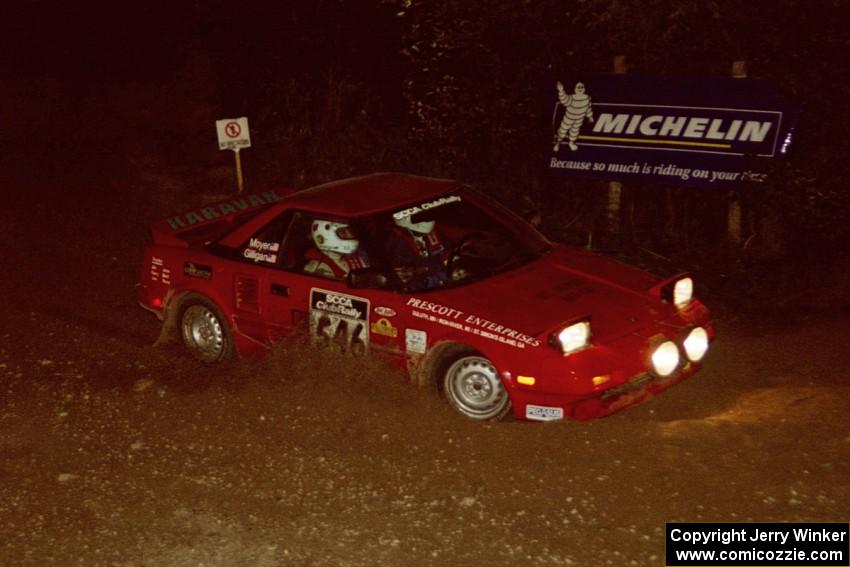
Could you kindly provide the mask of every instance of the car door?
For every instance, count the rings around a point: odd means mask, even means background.
[[[254,325],[263,333],[265,342],[274,342],[299,331],[309,333],[315,343],[333,344],[346,352],[364,354],[369,348],[370,299],[367,295],[351,293],[343,279],[344,274],[323,276],[305,271],[310,261],[308,252],[313,245],[310,228],[315,218],[315,214],[291,211],[271,222],[247,242],[243,254],[253,259],[256,270],[250,273],[235,275],[235,288],[240,314],[251,308]],[[253,304],[254,297],[258,305]]]
[[[299,331],[308,333],[314,343],[333,345],[340,350],[354,354],[362,354],[371,349],[400,356],[405,353],[405,330],[399,323],[405,299],[395,291],[375,289],[350,289],[342,274],[326,275],[305,272],[312,243],[309,230],[316,217],[313,213],[286,211],[256,232],[237,251],[240,260],[233,272],[234,318],[239,331],[261,342],[272,343]]]
[[[232,252],[234,258],[232,288],[235,326],[238,332],[260,342],[267,344],[288,335],[299,320],[298,312],[306,314],[306,283],[294,276],[292,269],[295,264],[294,250],[287,248],[289,235],[296,215],[293,211],[286,211],[263,226]]]
[[[338,270],[317,269],[322,265],[326,266],[325,261],[331,261],[328,257],[322,258],[317,249],[317,235],[322,234],[320,225],[348,226],[346,222],[333,221],[313,213],[299,212],[294,217],[286,240],[287,252],[297,260],[286,267],[291,271],[290,280],[293,284],[299,307],[293,311],[293,316],[311,336],[314,343],[331,344],[343,351],[358,355],[370,350],[371,294],[358,292],[370,290],[350,290],[345,281],[346,272],[338,266]],[[351,240],[355,248],[359,245],[356,240]],[[285,318],[285,314],[279,313],[278,318]]]

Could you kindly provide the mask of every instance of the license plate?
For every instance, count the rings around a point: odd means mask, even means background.
[[[531,420],[548,421],[561,420],[564,416],[564,412],[563,408],[552,407],[532,405],[527,405],[526,410],[526,418]]]

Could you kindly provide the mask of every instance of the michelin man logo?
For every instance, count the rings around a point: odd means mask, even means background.
[[[593,119],[590,96],[586,94],[584,84],[580,82],[576,83],[573,94],[569,95],[565,91],[563,83],[557,82],[558,101],[566,108],[556,135],[553,152],[557,152],[564,139],[568,137],[568,146],[574,152],[579,147],[575,144],[585,117],[592,123]]]

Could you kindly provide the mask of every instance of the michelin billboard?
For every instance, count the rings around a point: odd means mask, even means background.
[[[766,83],[746,79],[676,80],[618,75],[608,75],[568,80],[555,80],[551,84],[552,141],[549,170],[592,175],[609,179],[640,179],[678,185],[707,186],[733,186],[764,181],[773,161],[789,151],[799,111]]]

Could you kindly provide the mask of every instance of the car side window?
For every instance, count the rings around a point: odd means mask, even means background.
[[[362,243],[362,236],[357,228],[348,220],[319,216],[308,217],[304,225],[303,234],[308,243],[304,255],[303,273],[329,279],[344,280],[352,270],[365,268],[371,266],[370,258]]]
[[[248,261],[267,266],[281,266],[286,267],[287,256],[284,249],[284,241],[291,225],[293,216],[290,211],[277,217],[253,235],[238,249],[242,258]]]

